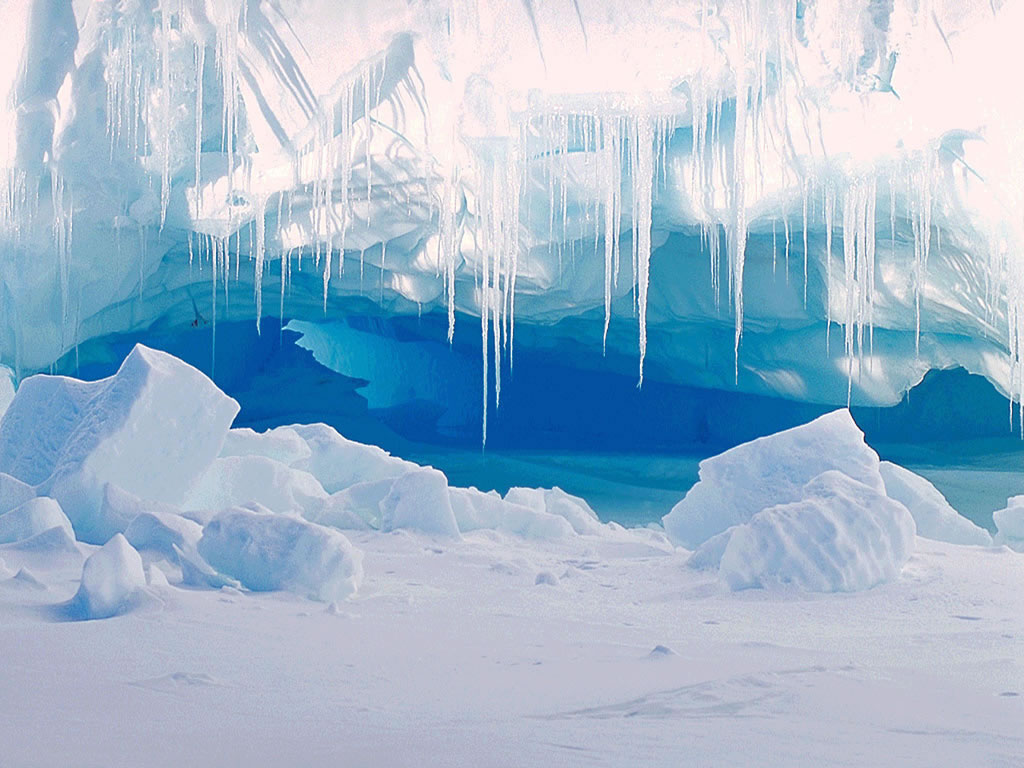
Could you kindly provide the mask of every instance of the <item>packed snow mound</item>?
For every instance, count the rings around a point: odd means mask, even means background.
[[[363,580],[362,556],[340,532],[287,514],[276,514],[244,508],[233,508],[220,513],[206,525],[198,545],[198,552],[212,568],[236,579],[247,588],[254,591],[287,590],[315,600],[327,602],[345,599],[356,592]]]
[[[542,540],[558,540],[574,535],[574,528],[565,517],[549,513],[544,507],[540,509],[503,498],[496,491],[484,492],[471,488],[450,488],[451,505],[459,528],[462,533],[480,529],[496,530],[529,539]]]
[[[394,479],[419,468],[416,464],[393,456],[379,447],[360,443],[345,438],[333,428],[324,424],[294,425],[290,428],[305,441],[310,450],[309,457],[295,462],[294,466],[313,475],[328,493],[334,493],[358,483],[382,480]]]
[[[90,520],[101,505],[104,484],[111,482],[134,494],[173,504],[180,503],[194,481],[219,453],[225,435],[240,407],[198,370],[168,354],[136,344],[115,375],[99,381],[85,382],[60,376],[36,375],[23,381],[0,426],[0,470],[36,487],[39,493],[57,499],[74,525]]]
[[[396,480],[387,494],[380,502],[380,530],[387,531],[405,529],[438,536],[459,538],[460,532],[453,510],[446,476],[434,468],[420,468],[403,475]]]
[[[805,487],[812,479],[829,470],[836,470],[884,495],[885,487],[880,474],[878,456],[864,441],[864,436],[847,409],[840,409],[824,415],[806,424],[743,444],[699,463],[699,480],[663,520],[666,533],[678,544],[694,549],[731,526],[745,523],[764,508],[803,499]]]
[[[64,529],[70,537],[74,535],[71,523],[63,512],[58,502],[48,497],[37,497],[29,500],[12,510],[0,515],[0,544],[16,542],[31,538],[54,528]]]
[[[913,551],[915,535],[914,521],[905,507],[874,488],[831,469],[818,476],[805,486],[800,500],[767,508],[755,515],[749,522],[734,528],[722,555],[718,576],[733,590],[757,587],[789,586],[813,592],[849,592],[863,590],[896,579]]]
[[[177,561],[177,550],[194,551],[202,532],[202,526],[195,522],[182,516],[179,510],[173,506],[137,497],[112,484],[105,486],[102,519],[118,526],[130,544],[138,551],[157,553],[172,562]]]
[[[307,472],[290,467],[280,461],[259,455],[244,455],[216,459],[198,480],[182,506],[186,510],[215,510],[255,503],[259,504],[275,512],[295,512],[306,515],[315,515],[323,507],[327,494],[314,476]]]
[[[1007,507],[994,512],[993,517],[997,530],[994,543],[1005,545],[1019,552],[1024,552],[1024,495],[1010,497],[1007,501]]]
[[[536,512],[549,514],[565,519],[576,534],[602,534],[603,528],[596,514],[584,499],[568,493],[557,486],[549,489],[513,487],[505,495],[505,501],[532,509]]]
[[[900,466],[887,461],[881,461],[880,469],[887,495],[907,507],[914,519],[918,535],[931,539],[955,544],[987,546],[992,545],[992,538],[989,533],[958,513],[930,481]]]
[[[147,584],[141,556],[121,534],[117,534],[86,560],[83,569],[80,587],[70,606],[73,616],[82,619],[101,619],[110,617],[129,610],[138,594]]]

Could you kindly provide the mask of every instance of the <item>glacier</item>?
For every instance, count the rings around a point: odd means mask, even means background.
[[[83,343],[154,330],[191,338],[235,320],[289,319],[324,365],[353,340],[338,324],[353,316],[439,316],[419,337],[438,347],[463,336],[479,353],[447,374],[464,386],[477,377],[476,420],[492,417],[519,350],[572,347],[572,366],[676,384],[835,405],[894,405],[932,369],[962,368],[985,377],[1002,395],[1020,402],[1020,263],[1018,97],[999,82],[1019,53],[1012,33],[1022,12],[1014,3],[921,1],[781,5],[761,0],[635,4],[624,0],[482,1],[144,0],[131,2],[8,1],[0,79],[9,88],[0,116],[3,186],[0,244],[5,292],[0,358],[18,378],[39,370],[76,371]],[[219,355],[214,331],[204,369],[216,375]]]
[[[1024,692],[1024,261],[1022,97],[1012,88],[1024,3],[998,0],[0,0],[0,646],[0,737],[6,765],[607,765],[746,764],[764,754],[777,766],[1010,765],[1020,761]]]

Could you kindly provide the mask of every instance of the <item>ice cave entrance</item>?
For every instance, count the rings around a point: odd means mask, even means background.
[[[503,492],[512,486],[559,487],[586,498],[603,519],[633,525],[657,521],[696,481],[699,461],[743,442],[804,423],[836,406],[667,383],[649,375],[643,386],[588,350],[574,350],[571,342],[519,347],[512,374],[503,381],[501,406],[491,412],[486,450],[480,444],[480,354],[475,339],[446,339],[447,318],[436,312],[412,318],[376,314],[338,316],[320,323],[264,318],[259,334],[252,319],[219,324],[216,333],[216,363],[213,367],[213,332],[209,327],[164,329],[102,337],[86,342],[55,364],[54,372],[90,379],[112,375],[136,342],[168,351],[213,376],[218,385],[242,404],[236,426],[261,430],[284,424],[324,421],[350,438],[380,445],[394,454],[442,468],[453,484]],[[958,510],[983,527],[993,529],[992,514],[1014,490],[1014,469],[1024,451],[1019,435],[1009,428],[1009,402],[984,378],[958,368],[932,371],[894,407],[853,407],[851,411],[880,457],[911,467],[931,480]],[[550,338],[572,338],[555,331]]]

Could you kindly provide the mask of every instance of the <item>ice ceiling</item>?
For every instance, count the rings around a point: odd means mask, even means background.
[[[0,358],[21,374],[46,368],[85,341],[154,326],[185,334],[200,326],[271,316],[299,320],[318,359],[348,339],[329,324],[355,311],[389,316],[447,314],[448,339],[475,338],[484,365],[471,374],[495,400],[519,345],[572,350],[572,366],[607,366],[638,378],[826,403],[893,404],[930,369],[963,366],[1018,401],[1022,388],[1024,98],[1010,80],[1024,65],[1024,4],[991,0],[871,0],[864,1],[682,0],[4,0],[0,39],[0,159],[4,182],[0,191]]]

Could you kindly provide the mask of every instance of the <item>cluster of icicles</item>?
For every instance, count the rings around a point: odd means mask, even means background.
[[[423,151],[424,182],[436,231],[438,276],[443,282],[451,340],[454,333],[456,276],[467,237],[482,256],[474,266],[483,360],[483,434],[486,441],[488,399],[500,403],[502,365],[511,365],[524,188],[539,166],[547,177],[550,241],[561,245],[590,237],[604,257],[604,341],[605,345],[620,268],[624,224],[629,231],[633,305],[638,324],[640,383],[647,349],[647,302],[654,208],[659,187],[665,183],[672,139],[678,128],[692,131],[690,194],[700,215],[716,303],[721,299],[720,252],[726,250],[728,300],[734,313],[736,374],[738,378],[742,333],[748,185],[755,191],[761,180],[744,178],[747,153],[788,151],[785,83],[769,78],[770,62],[790,62],[796,33],[790,15],[765,0],[745,0],[730,55],[734,79],[729,92],[696,76],[686,97],[606,96],[582,106],[579,99],[537,98],[524,113],[511,115],[512,134],[482,147],[461,147],[461,165],[442,169]],[[871,350],[875,293],[876,207],[880,190],[888,187],[891,236],[896,241],[896,182],[914,193],[905,205],[912,227],[917,330],[920,334],[920,293],[931,248],[933,156],[917,158],[895,172],[850,178],[831,171],[798,170],[809,164],[794,156],[787,158],[801,192],[805,301],[809,218],[825,230],[830,293],[833,241],[840,232],[846,303],[836,318],[829,295],[827,321],[843,324],[852,387],[854,360]],[[374,127],[372,89],[383,75],[365,68],[320,101],[309,98],[309,127],[300,138],[295,160],[297,187],[309,200],[314,241],[307,252],[322,272],[325,311],[333,269],[342,269],[351,202],[363,192],[352,189],[354,163],[364,162],[367,201],[374,192],[369,145]],[[162,139],[139,133],[145,110],[164,109],[162,124],[168,125],[172,89],[195,89],[195,217],[200,217],[199,198],[204,109],[203,78],[209,41],[195,42],[192,77],[181,77],[169,47],[176,3],[161,2],[159,56],[154,60],[136,52],[140,44],[132,16],[112,22],[106,63],[108,132],[112,146],[160,157],[160,228],[165,225],[172,183],[170,130]],[[220,89],[222,150],[228,158],[227,195],[242,194],[253,203],[244,220],[230,223],[237,238],[233,249],[230,236],[189,234],[190,253],[211,261],[214,296],[220,279],[226,292],[231,251],[237,263],[241,228],[247,226],[254,270],[257,324],[262,313],[262,279],[267,266],[267,208],[276,204],[278,227],[288,226],[293,188],[269,193],[233,188],[247,162],[245,144],[239,140],[239,48],[247,5],[243,0],[223,0],[213,48]],[[1024,293],[1016,280],[1007,279],[1005,257],[994,254],[996,280],[1006,292],[1012,394],[1024,389]],[[51,169],[54,242],[65,296],[73,218],[63,180]],[[6,232],[17,231],[39,206],[15,171],[0,192],[0,215]],[[569,198],[570,155],[586,157],[583,185],[601,192],[582,215],[588,232],[567,232],[564,227],[574,201]],[[281,254],[281,314],[293,258],[303,258],[302,248]],[[736,107],[730,142],[722,140],[722,103],[733,98]],[[412,73],[402,84],[424,111],[426,101]],[[783,216],[787,259],[791,234],[788,217]],[[154,106],[153,91],[163,91],[162,106]],[[714,195],[725,188],[724,207]]]

